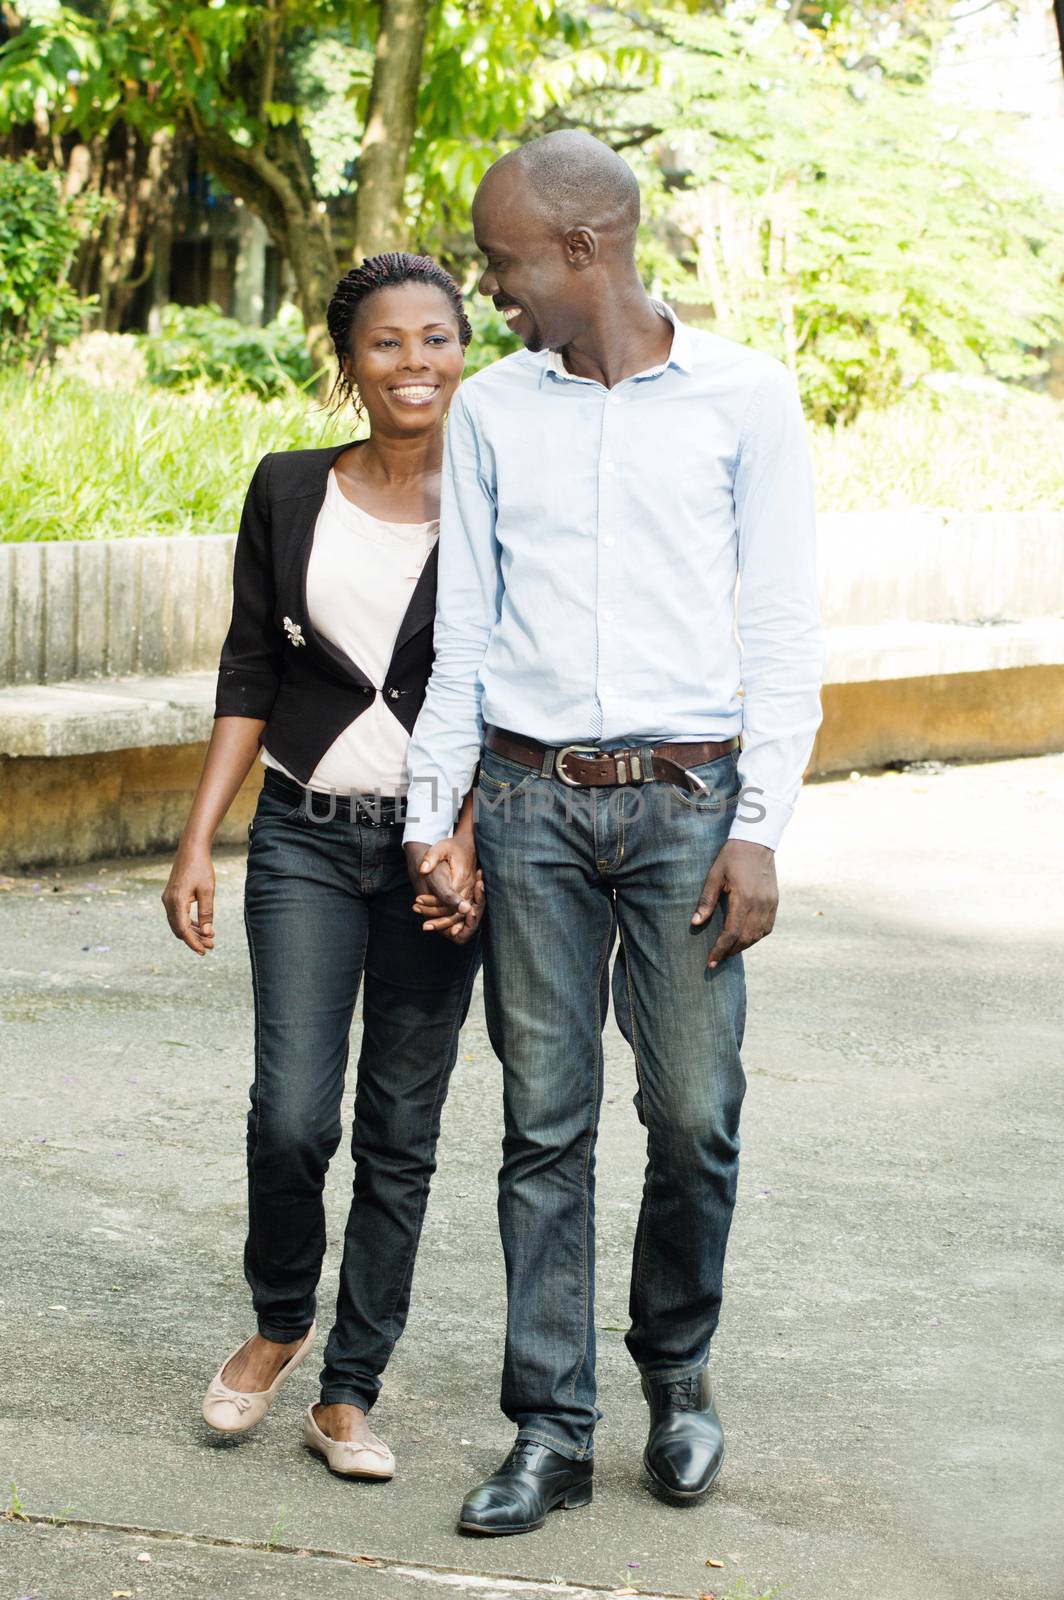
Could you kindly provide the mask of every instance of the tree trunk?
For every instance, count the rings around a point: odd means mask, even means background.
[[[209,169],[260,217],[296,279],[296,298],[304,319],[308,345],[316,367],[330,375],[334,356],[324,314],[340,273],[328,213],[314,191],[311,158],[297,123],[272,128],[264,146],[243,146],[201,124],[193,106],[188,107],[189,128]],[[403,196],[416,120],[417,99],[428,18],[434,0],[381,0],[381,20],[360,161],[355,225],[356,257],[404,246]],[[270,93],[275,66],[270,65]]]
[[[295,277],[297,302],[303,316],[308,346],[316,368],[329,370],[334,356],[324,317],[338,278],[338,261],[327,212],[314,193],[310,173],[310,161],[298,130],[291,126],[276,130],[269,154],[257,147],[243,147],[202,129],[194,131],[204,161],[230,192],[239,197],[260,217]]]
[[[416,125],[417,99],[428,19],[433,0],[381,0],[381,17],[358,171],[356,210],[355,259],[404,247],[406,240],[403,198],[411,145]]]

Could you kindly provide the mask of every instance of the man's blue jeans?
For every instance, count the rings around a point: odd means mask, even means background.
[[[353,1013],[360,985],[364,982],[362,1046],[357,1068],[352,1145],[355,1166],[352,1204],[346,1226],[335,1322],[326,1345],[321,1399],[371,1409],[380,1388],[380,1376],[405,1325],[415,1260],[433,1172],[441,1115],[479,960],[478,939],[461,947],[439,935],[426,935],[416,914],[398,827],[372,828],[340,819],[318,820],[263,789],[252,826],[245,895],[245,914],[255,997],[255,1073],[248,1124],[249,1227],[244,1265],[261,1334],[282,1343],[301,1337],[315,1316],[315,1297],[326,1245],[323,1192],[327,1168],[341,1138],[341,1106]]]
[[[708,800],[659,781],[637,789],[575,789],[486,750],[479,773],[477,840],[487,891],[485,992],[490,1040],[504,1067],[505,1132],[498,1207],[510,1296],[501,1406],[519,1433],[576,1460],[590,1457],[595,1424],[594,1229],[595,1146],[602,1091],[601,1032],[608,1009],[610,959],[617,933],[621,944],[611,979],[616,1017],[635,1054],[638,1113],[647,1130],[648,1157],[631,1279],[627,1348],[642,1371],[664,1379],[701,1371],[719,1318],[724,1257],[736,1192],[740,1110],[745,1084],[739,1053],[745,1016],[745,982],[740,955],[709,971],[705,960],[724,920],[722,907],[697,931],[689,926],[706,873],[727,838],[739,788],[735,755],[693,769],[712,793]]]

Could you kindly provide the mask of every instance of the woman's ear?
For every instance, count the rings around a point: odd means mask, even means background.
[[[350,355],[345,355],[342,359],[340,365],[347,393],[357,420],[361,420],[364,413],[364,408],[358,389],[354,361]]]

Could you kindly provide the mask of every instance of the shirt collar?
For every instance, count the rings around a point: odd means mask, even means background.
[[[672,308],[662,301],[651,299],[651,304],[673,327],[673,338],[669,356],[662,365],[633,376],[639,379],[647,379],[657,376],[669,366],[688,374],[693,370],[693,358],[690,329],[679,320]],[[548,374],[558,380],[570,382],[594,382],[571,373],[565,368],[561,352],[552,350],[547,352],[543,372],[545,378]]]

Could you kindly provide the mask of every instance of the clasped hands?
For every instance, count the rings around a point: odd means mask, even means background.
[[[472,835],[459,834],[445,839],[432,846],[413,841],[404,846],[409,875],[417,893],[413,909],[423,920],[423,931],[439,932],[456,944],[464,944],[472,938],[484,915],[485,897],[483,875],[478,866]]]
[[[774,926],[778,897],[773,850],[755,843],[729,839],[711,865],[691,919],[691,932],[697,932],[707,924],[722,896],[727,900],[723,926],[705,958],[710,970],[767,936]],[[459,944],[471,939],[484,915],[485,897],[483,875],[477,864],[472,835],[446,838],[432,847],[414,841],[405,846],[408,869],[417,894],[413,910],[424,919],[424,930],[440,932]]]

